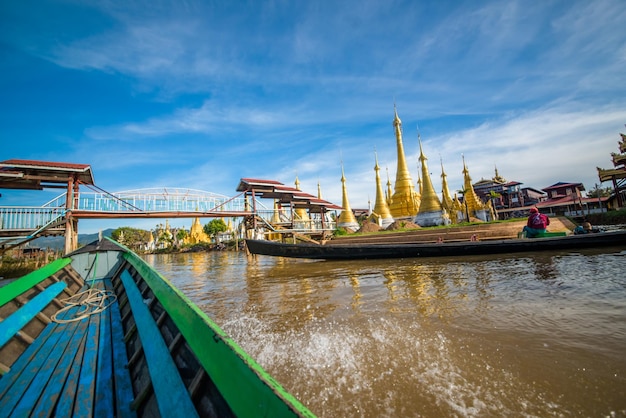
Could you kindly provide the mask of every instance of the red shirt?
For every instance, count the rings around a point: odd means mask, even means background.
[[[528,227],[536,229],[546,229],[547,227],[550,223],[548,216],[544,214],[538,213],[534,213],[529,216],[527,224]]]

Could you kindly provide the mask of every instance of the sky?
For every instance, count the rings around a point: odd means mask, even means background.
[[[189,188],[234,196],[241,177],[277,180],[293,187],[297,175],[302,190],[316,195],[319,181],[324,199],[341,204],[341,171],[343,166],[351,208],[366,208],[376,197],[374,164],[377,155],[383,182],[396,180],[396,142],[393,129],[394,105],[403,124],[403,145],[414,183],[418,179],[419,133],[435,190],[441,191],[441,163],[452,193],[463,188],[463,156],[473,181],[493,178],[496,169],[503,178],[540,190],[558,182],[581,182],[588,191],[599,183],[596,167],[612,168],[611,158],[626,124],[626,4],[623,0],[469,1],[298,1],[131,1],[25,0],[0,2],[0,159],[28,159],[91,164],[97,186],[110,192],[159,187]],[[60,191],[24,192],[1,190],[0,207],[44,203]],[[93,232],[105,223],[101,221],[81,221],[80,232]],[[134,221],[121,219],[113,222],[123,227]],[[170,221],[184,226],[192,220]]]

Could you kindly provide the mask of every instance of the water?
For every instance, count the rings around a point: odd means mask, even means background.
[[[546,417],[626,417],[626,251],[606,249],[597,251],[488,257],[330,262],[262,257],[248,259],[243,253],[221,252],[174,255],[150,255],[145,258],[196,303],[289,391],[320,417],[479,417],[502,416]]]

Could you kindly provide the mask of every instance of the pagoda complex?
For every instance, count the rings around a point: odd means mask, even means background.
[[[397,163],[396,180],[394,188],[394,192],[390,199],[389,204],[390,213],[395,219],[404,218],[414,218],[418,212],[420,204],[420,195],[415,191],[410,173],[408,169],[404,152],[402,137],[402,124],[394,104],[394,111],[395,115],[393,123],[396,138],[397,152]]]
[[[613,186],[617,201],[617,207],[625,207],[626,181],[626,135],[621,133],[620,132],[621,139],[618,143],[618,146],[620,153],[611,153],[614,169],[602,169],[597,167],[600,182],[612,181]]]
[[[418,132],[418,139],[420,150],[420,155],[419,159],[421,164],[422,174],[419,185],[421,196],[419,210],[414,222],[420,226],[435,226],[449,224],[450,222],[447,212],[443,208],[438,196],[433,186],[428,169],[427,160],[423,152],[421,138]]]

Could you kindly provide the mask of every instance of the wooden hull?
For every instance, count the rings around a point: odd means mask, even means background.
[[[371,259],[456,256],[469,255],[481,255],[544,251],[553,251],[614,246],[620,246],[626,249],[626,231],[616,231],[582,235],[576,235],[530,239],[512,239],[502,240],[429,243],[375,244],[321,245],[304,243],[300,244],[289,244],[263,240],[246,240],[248,250],[253,254],[284,257],[333,260],[346,259]]]
[[[64,416],[81,415],[116,416],[248,416],[315,416],[283,388],[194,304],[134,253],[110,240],[104,240],[85,247],[0,289],[0,410],[3,416],[48,415]],[[97,289],[105,302],[103,311],[88,311],[82,290]],[[66,309],[62,300],[78,294],[82,300],[81,304]]]

